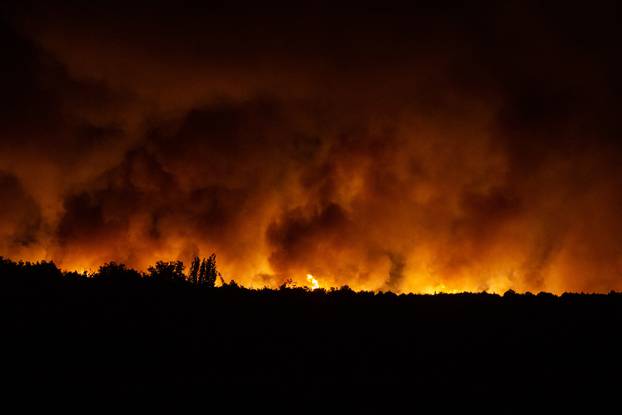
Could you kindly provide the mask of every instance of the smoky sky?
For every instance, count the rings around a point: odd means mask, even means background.
[[[188,259],[216,253],[223,276],[251,286],[276,286],[290,278],[303,284],[309,272],[325,286],[347,284],[354,288],[403,291],[492,290],[605,291],[622,288],[622,191],[620,8],[616,2],[519,2],[411,2],[407,7],[317,3],[297,6],[265,3],[255,5],[179,2],[105,2],[18,3],[2,6],[0,45],[3,63],[0,79],[0,255],[31,260],[52,259],[65,268],[89,269],[112,259],[143,270],[157,259]]]

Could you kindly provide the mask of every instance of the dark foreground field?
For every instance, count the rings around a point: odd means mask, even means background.
[[[318,392],[327,387],[374,386],[397,386],[447,392],[473,393],[481,397],[505,391],[520,395],[530,391],[576,393],[593,390],[609,393],[620,386],[622,295],[518,295],[510,292],[502,296],[488,294],[408,295],[356,293],[346,288],[332,291],[292,289],[250,291],[233,285],[211,288],[144,279],[114,280],[67,275],[55,277],[27,275],[18,281],[4,270],[1,276],[4,286],[0,299],[0,310],[3,340],[2,377],[17,390],[63,391],[68,394],[86,390],[133,393],[208,390],[213,385],[261,384],[279,390],[310,387]]]

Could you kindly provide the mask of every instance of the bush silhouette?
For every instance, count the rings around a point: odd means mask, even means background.
[[[98,272],[93,275],[96,278],[111,282],[125,283],[137,281],[141,279],[141,274],[135,270],[130,268],[127,268],[126,265],[114,262],[108,262],[99,267]]]
[[[181,282],[185,281],[184,269],[184,265],[182,261],[175,261],[167,262],[163,261],[159,261],[153,266],[148,268],[149,277],[156,281],[169,282]]]
[[[42,261],[33,263],[26,261],[15,262],[0,256],[0,274],[3,278],[2,282],[5,288],[14,289],[34,289],[39,290],[61,282],[63,274],[54,262]]]

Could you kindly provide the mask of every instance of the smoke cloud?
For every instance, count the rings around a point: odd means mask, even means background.
[[[325,286],[346,284],[354,288],[420,292],[461,290],[604,291],[622,288],[622,147],[620,139],[620,11],[615,2],[603,2],[586,9],[527,2],[462,6],[419,3],[406,10],[355,8],[256,6],[250,8],[161,3],[130,7],[109,2],[77,7],[68,1],[65,5],[23,4],[6,6],[0,37],[6,67],[0,78],[0,255],[32,260],[52,259],[65,268],[90,269],[112,259],[143,270],[158,259],[188,259],[216,252],[223,276],[253,287],[277,286],[290,278],[302,285],[310,272]]]

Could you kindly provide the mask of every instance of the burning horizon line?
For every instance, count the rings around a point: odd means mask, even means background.
[[[237,281],[233,278],[228,279],[218,271],[215,287],[223,286],[232,284],[245,289],[254,290],[304,289],[310,291],[318,291],[331,292],[337,290],[349,290],[356,293],[370,293],[381,294],[392,293],[399,296],[406,295],[449,295],[472,294],[481,294],[501,296],[508,295],[551,295],[559,298],[565,295],[604,295],[622,293],[615,290],[610,290],[606,292],[587,291],[564,291],[559,293],[542,290],[534,293],[530,290],[517,290],[510,288],[498,291],[492,290],[464,290],[454,289],[446,290],[444,284],[438,284],[434,289],[414,291],[400,291],[377,289],[356,289],[347,284],[337,285],[320,284],[318,279],[311,274],[306,274],[304,278],[287,278],[280,284],[276,286],[258,286]],[[51,264],[61,273],[63,277],[74,276],[91,279],[95,279],[99,277],[102,270],[109,266],[119,266],[129,272],[134,272],[142,278],[147,280],[152,278],[147,271],[128,266],[122,262],[112,261],[104,262],[95,269],[77,269],[69,267],[61,267],[52,259],[29,260],[23,259],[14,260],[0,255],[0,264],[10,263],[19,266],[33,266]],[[153,265],[160,263],[170,264],[182,263],[184,282],[190,282],[189,269],[182,260],[174,260],[168,261],[158,260]]]

